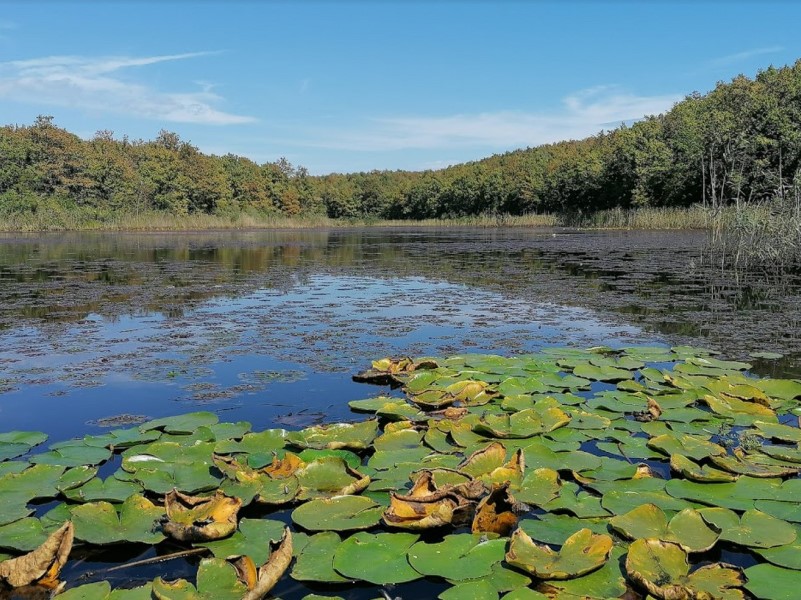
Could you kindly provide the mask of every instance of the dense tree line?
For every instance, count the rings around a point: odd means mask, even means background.
[[[152,141],[116,139],[110,131],[100,131],[88,142],[54,125],[52,117],[39,117],[33,125],[0,127],[0,213],[35,212],[45,201],[106,212],[166,211],[177,215],[199,212],[219,214],[248,210],[288,215],[323,214],[336,218],[379,218],[412,219],[489,214],[522,214],[540,212],[583,212],[613,207],[706,205],[713,206],[778,198],[801,201],[801,59],[790,67],[765,69],[752,79],[741,75],[704,95],[691,94],[666,113],[584,139],[523,149],[440,170],[417,172],[392,171],[314,176],[284,160],[260,165],[244,157],[206,155],[174,133],[163,131]]]

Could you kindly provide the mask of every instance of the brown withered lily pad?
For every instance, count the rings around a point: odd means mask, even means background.
[[[434,483],[431,471],[422,471],[408,495],[402,495],[395,492],[390,492],[390,506],[384,511],[383,522],[389,526],[402,529],[413,530],[429,529],[448,525],[453,523],[455,515],[464,501],[454,493],[452,486],[444,486],[439,490]]]
[[[41,546],[27,554],[0,562],[0,582],[4,582],[12,587],[19,587],[36,584],[52,588],[57,587],[58,576],[67,559],[72,548],[73,540],[73,526],[71,521],[67,521],[57,530],[50,535]]]
[[[196,497],[183,494],[174,490],[165,496],[165,506],[167,514],[167,519],[162,525],[163,531],[174,539],[185,542],[203,542],[221,539],[229,536],[237,529],[237,514],[242,505],[242,501],[238,498],[228,496],[218,489],[214,496],[206,497]]]
[[[501,485],[494,485],[490,493],[480,501],[477,506],[471,529],[473,533],[495,533],[506,537],[516,525],[518,520],[517,510],[517,504],[509,491],[509,482]]]

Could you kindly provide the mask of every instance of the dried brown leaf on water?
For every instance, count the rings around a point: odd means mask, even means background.
[[[516,511],[517,503],[509,492],[509,482],[501,485],[494,485],[489,495],[482,499],[477,506],[471,529],[473,533],[496,533],[502,536],[507,536],[517,524],[518,518]]]
[[[287,527],[277,549],[271,553],[269,560],[262,566],[258,569],[258,577],[255,586],[248,591],[241,600],[259,600],[265,597],[276,584],[286,571],[293,558],[292,535],[290,531]]]
[[[162,526],[164,532],[177,540],[187,542],[194,542],[218,540],[230,535],[237,529],[237,514],[243,503],[239,498],[228,496],[220,490],[216,490],[215,496],[203,497],[190,496],[174,490],[165,496],[165,506],[167,514],[167,520]]]
[[[19,557],[0,562],[0,581],[4,581],[12,587],[20,587],[35,583],[48,587],[57,587],[57,579],[61,569],[66,562],[72,547],[74,534],[72,521],[67,521],[57,530],[51,534],[43,544],[31,552]]]
[[[407,495],[402,495],[395,492],[390,492],[390,505],[384,513],[383,520],[387,525],[398,528],[412,530],[418,530],[434,528],[454,523],[454,516],[466,502],[455,493],[453,487],[449,485],[438,488],[434,482],[432,471],[426,470],[420,472],[411,489]]]

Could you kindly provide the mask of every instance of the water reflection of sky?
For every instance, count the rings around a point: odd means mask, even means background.
[[[240,297],[221,297],[209,300],[177,318],[158,315],[104,317],[94,313],[77,323],[26,326],[0,333],[2,373],[8,393],[0,395],[0,416],[6,429],[43,429],[59,440],[97,427],[86,422],[123,413],[159,416],[205,408],[219,412],[224,420],[250,420],[257,428],[278,425],[299,427],[321,420],[347,420],[355,417],[347,408],[347,401],[388,390],[351,382],[350,375],[369,366],[369,360],[387,355],[446,355],[465,352],[522,353],[553,345],[588,346],[602,344],[615,346],[662,341],[636,327],[609,323],[591,310],[555,305],[532,298],[529,302],[473,287],[418,277],[376,278],[319,273],[294,279],[294,285],[280,289],[262,288]]]

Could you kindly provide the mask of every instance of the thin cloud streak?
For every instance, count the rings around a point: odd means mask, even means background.
[[[508,149],[533,146],[570,139],[580,139],[621,124],[666,111],[683,97],[677,94],[658,96],[639,96],[627,93],[613,86],[606,86],[577,92],[563,99],[562,109],[550,112],[538,112],[506,111],[433,117],[414,116],[371,119],[361,131],[349,129],[326,132],[323,137],[310,135],[304,140],[296,140],[297,145],[351,151],[390,151],[412,149],[488,148],[493,149]]]
[[[713,59],[707,62],[712,66],[724,66],[738,63],[751,58],[767,54],[777,53],[782,51],[784,47],[778,46],[758,48],[744,51]]]
[[[112,112],[128,116],[175,122],[215,125],[226,125],[253,122],[253,117],[231,114],[219,110],[214,106],[224,99],[213,92],[208,84],[199,91],[187,92],[172,92],[157,90],[144,84],[131,82],[118,76],[116,72],[126,69],[217,54],[212,51],[145,57],[112,56],[108,57],[54,56],[0,63],[0,98],[14,101],[95,111]]]

